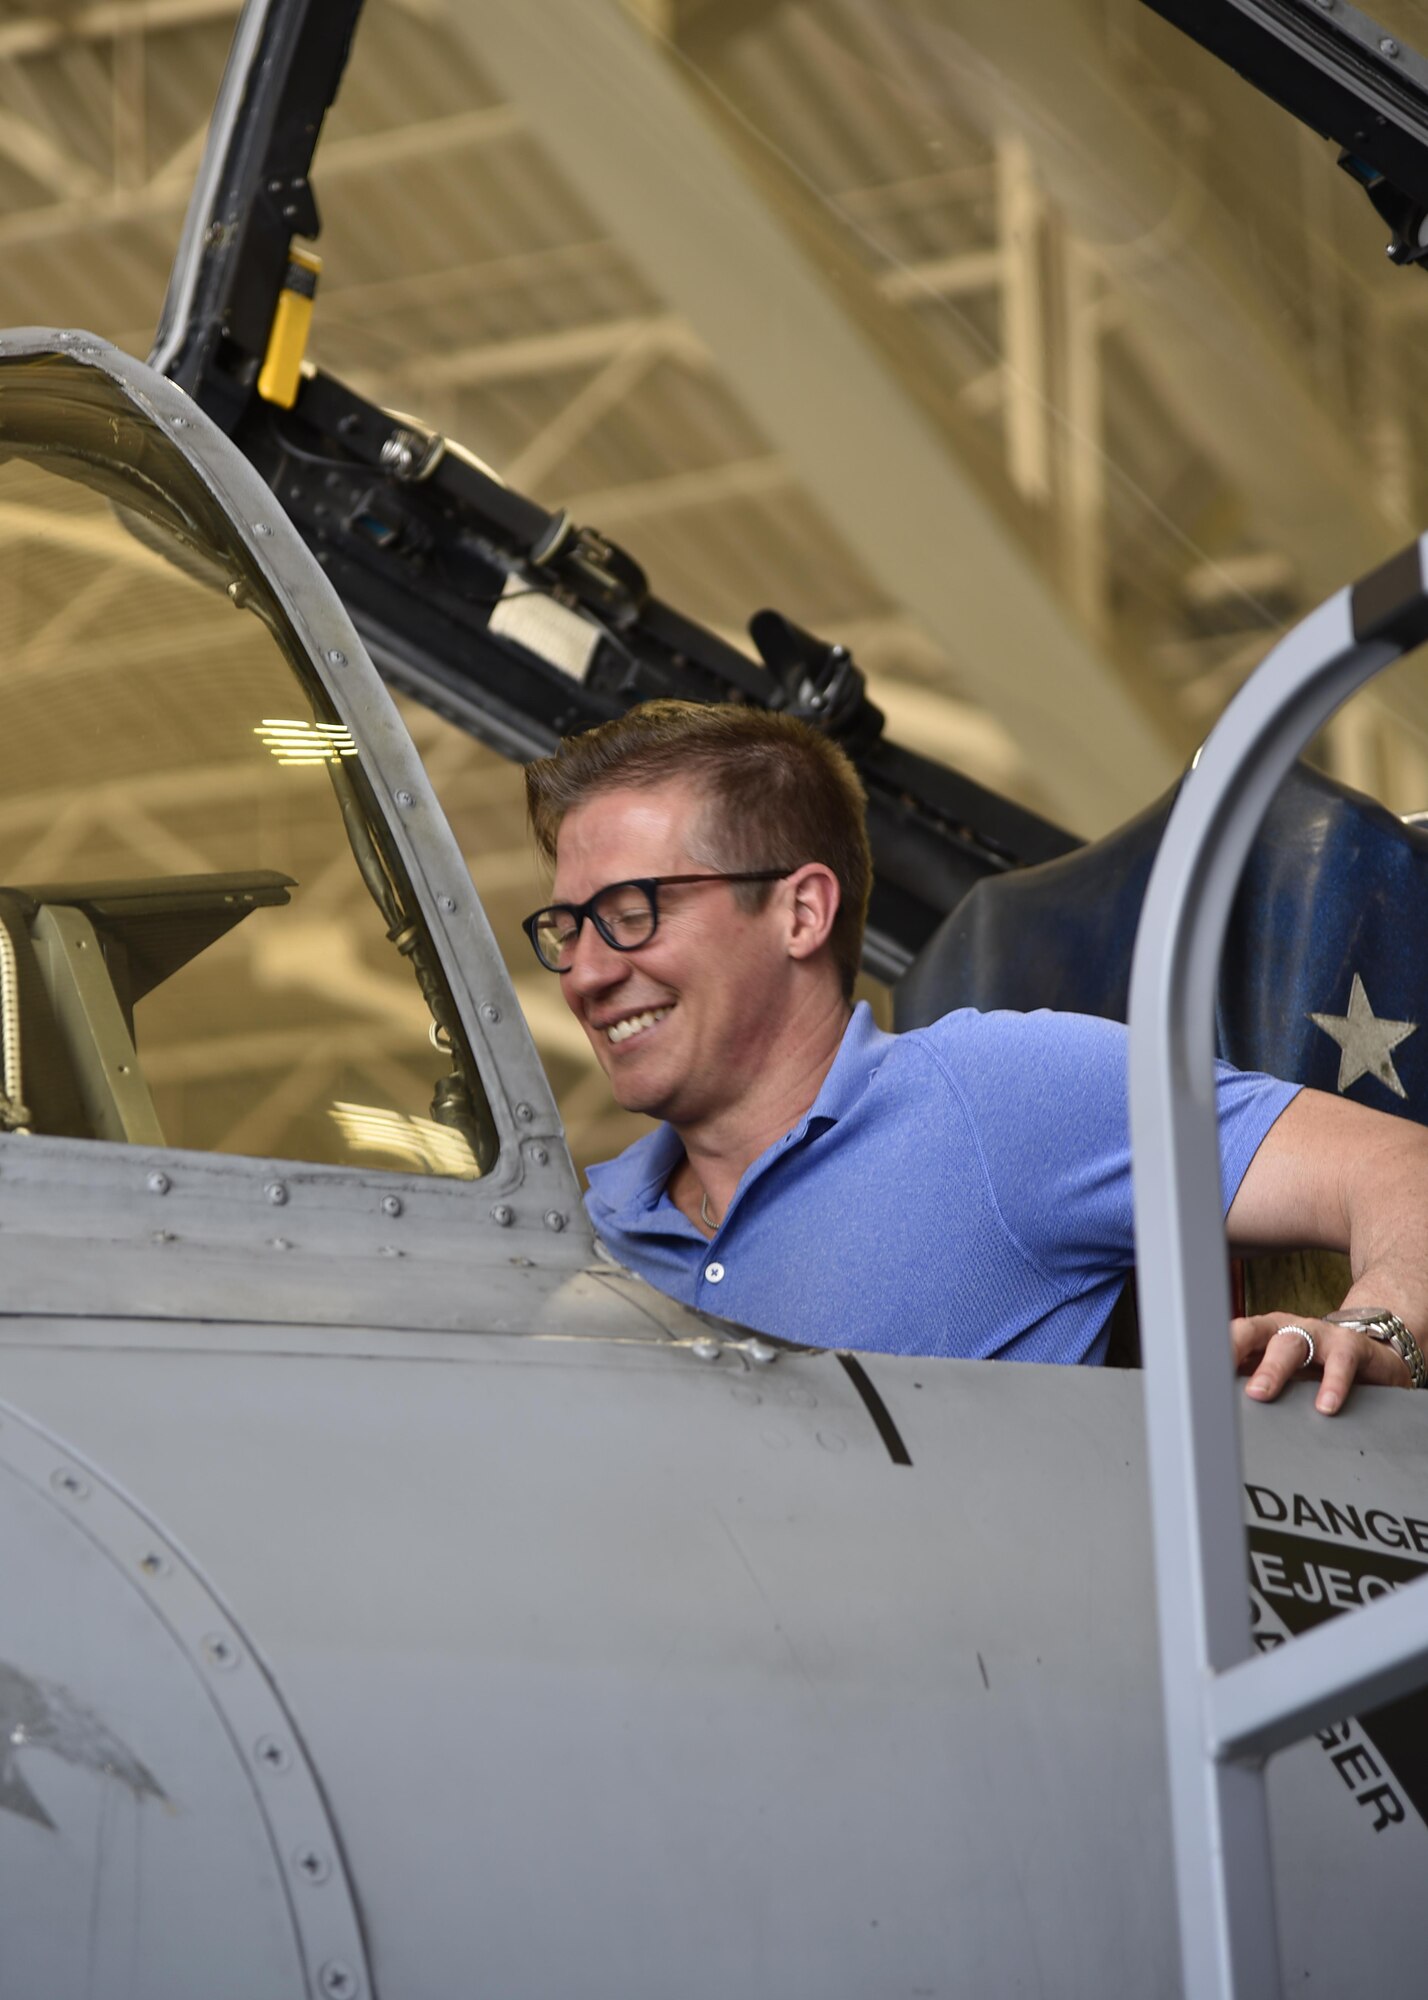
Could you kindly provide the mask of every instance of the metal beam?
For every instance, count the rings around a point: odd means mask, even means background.
[[[519,295],[554,279],[593,279],[618,263],[619,251],[606,237],[483,258],[389,278],[344,282],[336,269],[324,274],[318,305],[319,325],[329,331],[360,327],[367,319],[392,314],[415,319],[436,306],[469,303],[499,291]],[[495,371],[488,379],[511,379],[544,370],[532,367],[525,340],[545,336],[522,336],[506,342],[482,343],[455,352],[482,355],[481,368]],[[184,173],[190,183],[207,133],[204,125],[161,170],[164,175]],[[685,328],[683,340],[671,339],[668,350],[688,366],[707,366],[708,354]],[[153,329],[142,324],[113,337],[116,345],[131,352],[147,345]],[[380,371],[361,371],[363,380],[378,394],[384,381],[400,377],[400,368],[389,378]],[[571,365],[558,348],[555,359],[562,367]],[[654,324],[653,315],[624,324]],[[499,353],[508,358],[499,364],[492,358]],[[359,370],[347,370],[355,383]]]
[[[690,366],[708,362],[707,351],[684,322],[675,315],[610,319],[569,326],[552,332],[525,335],[438,354],[425,354],[403,363],[395,375],[416,377],[423,387],[470,388],[572,370],[602,367],[636,349],[649,361],[660,355],[675,355]]]
[[[1047,203],[1037,181],[1032,155],[1023,138],[1005,135],[998,144],[998,217],[1002,264],[1001,306],[1004,394],[1003,414],[1008,470],[1014,486],[1027,500],[1045,504],[1051,497],[1051,450],[1047,372],[1049,341],[1042,272]]]
[[[739,395],[835,525],[896,600],[906,604],[946,645],[964,685],[997,714],[1045,781],[1055,812],[1088,833],[1112,825],[1171,780],[1181,762],[1170,717],[1153,722],[1112,666],[1076,631],[1026,547],[991,511],[916,394],[867,332],[870,308],[913,332],[843,256],[834,267],[839,281],[858,285],[858,321],[807,246],[806,232],[775,213],[665,61],[609,0],[453,0],[453,21],[468,34],[487,73],[522,107],[533,133],[662,293],[708,345]]]
[[[604,237],[516,252],[382,279],[342,282],[340,277],[324,278],[321,295],[323,311],[329,316],[344,313],[363,315],[394,311],[418,313],[428,308],[503,289],[531,289],[552,279],[586,278],[610,268],[618,254]]]
[[[0,216],[0,246],[9,249],[40,241],[50,249],[69,236],[183,212],[193,187],[188,142],[176,156],[141,186],[121,188],[91,199],[69,200]],[[412,125],[332,142],[321,150],[317,171],[324,186],[354,174],[390,169],[408,162],[497,143],[521,133],[524,124],[517,110],[499,104]]]
[[[217,20],[237,18],[243,0],[108,0],[59,16],[29,16],[0,26],[0,61],[12,61],[45,54],[73,43],[109,40],[139,31],[151,34]]]
[[[0,152],[44,188],[72,200],[83,200],[97,192],[102,185],[99,175],[74,157],[38,126],[8,110],[0,109]]]
[[[562,504],[576,520],[599,529],[622,527],[630,522],[689,508],[749,499],[788,489],[794,476],[784,459],[772,455],[731,461],[686,472],[663,475],[606,488],[561,495]]]
[[[1056,438],[1061,460],[1063,498],[1060,519],[1066,587],[1087,631],[1098,632],[1107,627],[1109,609],[1101,301],[1099,275],[1080,243],[1063,230],[1059,235],[1063,349],[1062,398],[1064,417]]]
[[[661,341],[638,332],[597,371],[535,436],[526,442],[504,468],[508,484],[523,490],[541,488],[565,458],[631,395],[667,349]]]
[[[1038,9],[1035,34],[1004,0],[959,0],[955,25],[923,17],[906,35],[901,58],[956,91],[953,116],[991,137],[1008,128],[1021,131],[1074,234],[1098,251],[1117,298],[1117,329],[1178,426],[1243,494],[1258,532],[1291,548],[1310,599],[1377,562],[1396,545],[1395,531],[1380,516],[1371,472],[1357,443],[1326,409],[1302,342],[1253,266],[1250,240],[1205,192],[1189,134],[1154,108],[1164,103],[1119,87],[1094,10],[1065,4]],[[1147,15],[1143,35],[1187,94],[1203,85],[1221,144],[1233,143],[1237,84],[1172,30]],[[1262,120],[1267,108],[1256,98],[1252,115]],[[1319,169],[1332,177],[1332,158],[1326,154]]]
[[[917,305],[933,298],[951,298],[998,290],[1004,282],[1005,260],[1003,252],[998,246],[898,265],[881,274],[876,283],[882,296],[895,305]]]
[[[117,187],[141,186],[148,177],[147,142],[147,84],[144,34],[138,28],[113,41],[111,63],[113,184]]]

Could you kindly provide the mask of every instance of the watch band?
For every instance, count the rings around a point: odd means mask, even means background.
[[[1428,1366],[1413,1333],[1395,1313],[1385,1308],[1353,1308],[1322,1315],[1326,1322],[1361,1331],[1380,1343],[1390,1345],[1408,1367],[1413,1388],[1428,1389]]]

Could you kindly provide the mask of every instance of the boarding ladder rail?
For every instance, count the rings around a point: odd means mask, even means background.
[[[1181,788],[1151,875],[1133,957],[1129,1014],[1129,1079],[1138,1273],[1160,1650],[1185,2000],[1258,2000],[1282,1992],[1264,1769],[1267,1757],[1328,1723],[1428,1684],[1428,1577],[1266,1653],[1252,1647],[1237,1389],[1225,1331],[1230,1309],[1214,1094],[1214,992],[1230,907],[1249,850],[1281,779],[1311,736],[1355,689],[1428,637],[1428,535],[1315,610],[1278,643],[1226,710]]]

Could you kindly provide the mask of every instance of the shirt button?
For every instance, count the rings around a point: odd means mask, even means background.
[[[704,1276],[709,1283],[714,1284],[721,1282],[725,1274],[725,1269],[721,1262],[713,1261],[705,1269]]]

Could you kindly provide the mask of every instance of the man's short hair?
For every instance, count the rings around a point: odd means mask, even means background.
[[[819,861],[834,871],[841,897],[829,943],[846,998],[851,995],[859,963],[872,874],[864,790],[850,759],[833,741],[796,719],[757,707],[662,700],[641,703],[619,718],[563,740],[555,754],[525,767],[528,813],[538,849],[553,867],[560,828],[567,814],[598,792],[693,779],[710,802],[696,833],[700,860],[723,873]],[[760,907],[771,893],[771,885],[739,885],[734,892],[749,907]]]

